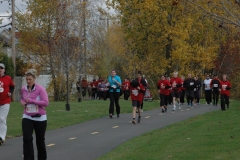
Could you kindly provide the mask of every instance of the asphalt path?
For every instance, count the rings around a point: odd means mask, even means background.
[[[149,131],[156,129],[162,128],[169,125],[195,116],[201,114],[211,111],[216,110],[220,110],[220,107],[212,106],[200,105],[196,107],[189,108],[184,104],[179,111],[179,109],[173,112],[170,107],[167,113],[161,113],[161,109],[156,109],[149,111],[143,112],[142,115],[141,123],[133,124],[131,122],[132,118],[132,114],[121,114],[119,119],[115,116],[112,120],[107,116],[102,118],[59,129],[48,131],[46,132],[46,136],[47,154],[49,160],[94,160],[110,151],[115,148],[119,145],[129,140],[134,137],[141,135]],[[18,138],[7,139],[6,143],[0,146],[0,160],[19,160],[23,159],[22,151],[23,147],[22,137],[16,137]],[[34,142],[35,152],[35,156],[37,155],[36,146]],[[34,139],[35,142],[35,136]]]

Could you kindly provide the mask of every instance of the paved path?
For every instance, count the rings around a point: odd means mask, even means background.
[[[162,128],[166,126],[189,118],[207,112],[214,110],[219,110],[220,107],[201,105],[200,106],[188,109],[187,106],[182,106],[182,110],[177,110],[174,112],[170,111],[170,107],[168,112],[164,114],[161,113],[161,109],[156,109],[151,111],[147,111],[142,114],[142,119],[140,124],[135,124],[135,125],[130,122],[132,119],[132,114],[122,114],[119,119],[115,117],[112,119],[106,117],[86,122],[80,124],[46,132],[46,141],[48,157],[49,160],[92,160],[96,159],[100,156],[105,154],[124,142],[134,137],[155,129]],[[7,142],[2,146],[0,146],[0,160],[22,160],[22,137],[16,137],[18,138],[8,139]],[[36,156],[36,150],[35,153]]]

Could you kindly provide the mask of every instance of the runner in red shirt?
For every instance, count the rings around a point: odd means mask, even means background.
[[[179,107],[180,107],[179,104],[180,93],[181,91],[182,81],[178,76],[178,72],[174,72],[173,74],[173,78],[171,78],[170,83],[172,87],[172,91],[171,94],[173,98],[173,106],[174,104],[173,109],[174,112],[176,109],[176,99]]]
[[[90,83],[90,85],[92,89],[92,95],[91,99],[95,99],[96,97],[97,89],[98,83],[99,82],[95,80],[97,79],[93,79],[93,82]]]
[[[183,87],[184,79],[185,81],[185,76],[181,76],[181,82],[182,86],[180,87],[181,91],[180,96],[180,104],[183,105],[185,101],[185,93],[186,89],[187,88]]]
[[[129,78],[125,78],[125,80],[122,84],[122,88],[124,96],[124,100],[128,100],[128,99],[130,95],[129,89],[130,85],[130,81]]]
[[[220,87],[221,103],[221,107],[222,111],[223,111],[227,110],[225,109],[225,105],[226,103],[228,109],[229,107],[229,99],[230,95],[231,83],[227,80],[227,76],[225,73],[223,76],[223,79],[220,83]]]
[[[162,79],[158,81],[157,85],[158,91],[160,95],[160,107],[162,107],[162,113],[167,112],[167,107],[169,95],[169,89],[171,86],[169,81],[164,78],[166,77],[162,75],[161,78]]]
[[[132,105],[133,109],[132,112],[133,118],[132,123],[135,124],[136,124],[135,119],[136,113],[136,109],[138,109],[138,123],[140,123],[141,117],[141,113],[140,109],[141,105],[145,90],[145,87],[140,83],[136,80],[133,80],[130,84],[130,94],[132,101]]]
[[[2,63],[0,63],[0,146],[3,142],[4,143],[6,135],[7,129],[6,121],[10,106],[11,98],[11,96],[14,90],[14,85],[12,80],[10,76],[5,75],[5,65]]]

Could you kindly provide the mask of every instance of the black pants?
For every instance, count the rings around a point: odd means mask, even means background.
[[[90,98],[95,99],[96,98],[97,88],[92,88],[92,97]]]
[[[130,91],[128,90],[123,90],[124,98],[124,100],[128,100],[130,95]]]
[[[194,97],[196,101],[196,103],[199,103],[200,97],[200,90],[196,90],[195,92],[194,90],[194,96],[196,97]]]
[[[228,108],[229,106],[229,96],[225,95],[221,95],[221,109],[224,110],[225,110],[225,104],[226,104]]]
[[[168,101],[170,106],[173,102],[173,99],[171,93],[170,94],[168,97]]]
[[[185,99],[184,101],[185,94],[185,90],[182,90],[180,94],[180,103],[184,103]]]
[[[22,121],[23,142],[23,148],[24,160],[34,160],[34,156],[33,141],[33,129],[35,132],[36,138],[36,142],[38,153],[37,155],[38,159],[39,160],[45,160],[47,159],[47,155],[45,141],[45,133],[47,125],[47,121],[34,121],[29,119],[23,118]]]
[[[186,93],[187,101],[188,105],[192,105],[192,104],[194,97],[194,91],[186,91]]]
[[[210,90],[205,90],[205,99],[208,105],[209,104],[212,102],[212,91]]]
[[[218,104],[219,94],[219,90],[217,89],[213,89],[213,104],[217,105]]]
[[[106,92],[108,91],[99,91],[99,99],[105,99],[106,95]]]
[[[86,87],[82,87],[82,96],[85,97],[86,95],[86,90],[87,88]]]
[[[115,115],[114,114],[114,103],[115,103],[117,115],[118,114],[119,116],[120,112],[120,108],[119,101],[120,93],[118,92],[109,92],[110,105],[109,110],[109,114]]]
[[[168,95],[160,94],[160,106],[167,106],[168,105],[168,101],[169,97]]]

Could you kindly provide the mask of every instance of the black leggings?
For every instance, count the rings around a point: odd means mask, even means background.
[[[36,121],[25,118],[23,118],[22,121],[23,142],[23,148],[24,160],[34,160],[34,156],[33,137],[33,129],[35,132],[36,138],[36,142],[38,153],[38,160],[45,160],[47,159],[47,155],[45,143],[45,134],[47,125],[47,121]]]
[[[128,90],[123,90],[124,98],[124,100],[128,100],[130,95],[130,91]]]
[[[169,97],[168,95],[160,94],[160,106],[162,107],[163,106],[167,106],[168,105],[168,101]]]
[[[217,104],[216,105],[218,104],[219,96],[219,90],[217,89],[213,89],[213,104]]]
[[[185,95],[185,90],[182,90],[180,94],[180,103],[184,103],[185,99],[184,101]]]
[[[209,104],[212,102],[212,91],[210,90],[205,90],[205,99],[208,105]]]
[[[229,106],[229,96],[225,95],[221,95],[221,109],[224,110],[225,110],[225,104],[226,104],[228,108]]]
[[[118,114],[119,116],[120,112],[120,107],[119,102],[120,92],[109,92],[110,105],[109,110],[109,114],[115,115],[114,114],[114,103],[115,103],[117,115]]]

